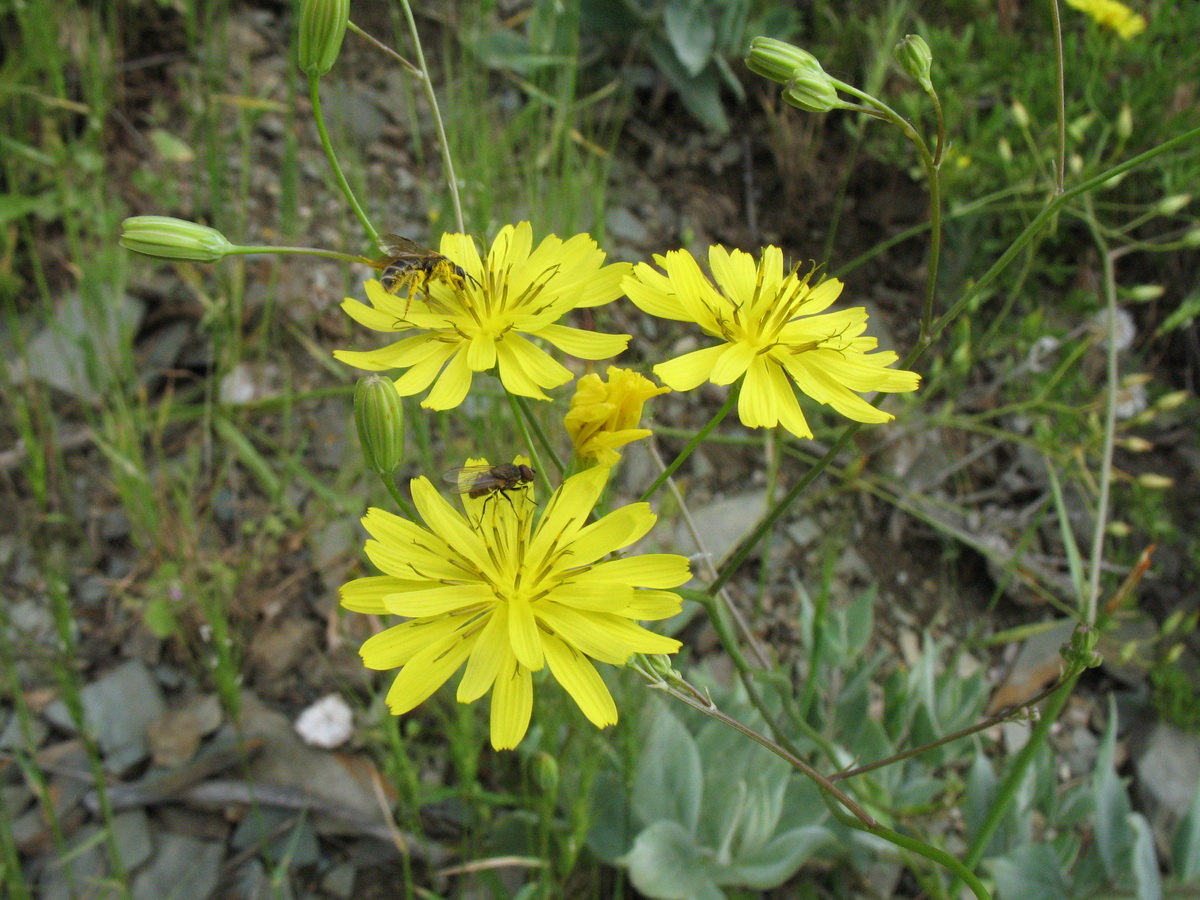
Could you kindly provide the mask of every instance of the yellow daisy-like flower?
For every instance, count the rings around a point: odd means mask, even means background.
[[[372,351],[335,351],[335,357],[353,366],[372,371],[407,368],[394,384],[402,396],[414,395],[435,384],[421,406],[443,411],[458,406],[468,394],[474,373],[497,369],[504,387],[512,394],[539,399],[549,399],[542,391],[569,382],[574,374],[527,338],[533,335],[576,357],[597,361],[617,355],[628,345],[629,335],[603,334],[556,324],[572,308],[605,305],[621,295],[621,281],[631,268],[626,262],[603,266],[605,254],[586,233],[564,241],[551,234],[533,249],[531,225],[526,222],[502,227],[484,260],[469,235],[444,234],[439,250],[468,276],[456,284],[431,279],[422,293],[408,297],[389,294],[377,280],[365,283],[370,306],[348,297],[341,306],[352,319],[367,327],[381,332],[419,331],[386,347]]]
[[[1067,0],[1068,5],[1083,12],[1092,18],[1100,26],[1114,30],[1122,39],[1129,40],[1147,29],[1147,19],[1118,0]]]
[[[609,366],[607,383],[594,373],[582,377],[578,382],[564,424],[573,442],[577,456],[583,459],[590,459],[603,466],[613,465],[621,459],[615,448],[652,435],[650,429],[638,428],[645,402],[652,397],[669,392],[669,388],[661,387],[633,370]]]
[[[785,274],[781,249],[767,246],[758,265],[749,253],[712,245],[708,263],[718,286],[706,279],[695,259],[685,249],[654,257],[665,274],[642,262],[624,284],[627,295],[643,311],[662,318],[693,322],[723,342],[654,366],[654,373],[674,391],[689,391],[707,380],[724,386],[744,377],[738,402],[739,420],[748,427],[771,427],[779,424],[800,438],[814,437],[798,402],[793,383],[805,394],[854,421],[882,423],[894,417],[870,405],[854,392],[905,392],[917,389],[921,377],[912,371],[887,369],[899,357],[892,351],[875,352],[877,339],[864,335],[868,315],[862,306],[824,314],[844,287],[838,279],[823,279],[811,285],[812,271],[802,277],[795,269]]]
[[[456,695],[459,702],[472,703],[491,689],[491,743],[497,749],[515,748],[527,731],[533,704],[532,673],[547,667],[597,728],[617,722],[617,707],[591,660],[622,666],[633,653],[676,653],[681,643],[638,626],[635,621],[663,619],[680,612],[681,597],[665,589],[683,585],[690,576],[685,556],[653,554],[603,560],[646,535],[656,520],[647,503],[631,503],[588,525],[588,517],[605,486],[610,468],[597,467],[568,478],[550,498],[537,522],[532,485],[499,494],[463,495],[465,514],[455,508],[423,477],[412,480],[412,499],[426,526],[373,507],[362,521],[372,537],[365,546],[370,560],[386,574],[349,581],[340,591],[342,606],[359,613],[404,615],[410,619],[366,640],[359,652],[370,669],[400,669],[385,699],[394,715],[417,707],[466,662]]]

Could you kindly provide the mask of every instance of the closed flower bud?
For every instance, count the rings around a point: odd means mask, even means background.
[[[1186,233],[1180,241],[1186,248],[1195,248],[1200,247],[1200,228],[1193,228]]]
[[[1167,412],[1175,409],[1185,403],[1189,396],[1189,392],[1184,390],[1180,390],[1165,394],[1159,398],[1154,404],[1155,409],[1161,412]]]
[[[556,797],[560,780],[559,775],[559,768],[556,758],[551,754],[543,751],[534,755],[532,770],[535,782],[544,794],[551,798]]]
[[[905,72],[927,90],[932,89],[930,78],[932,59],[932,53],[926,41],[919,35],[909,34],[893,48],[893,54],[896,61]]]
[[[362,450],[368,469],[380,475],[390,475],[398,466],[404,455],[404,416],[402,399],[391,380],[381,375],[371,375],[359,379],[355,389],[354,406],[356,423]]]
[[[1158,299],[1166,292],[1164,286],[1153,284],[1143,284],[1134,286],[1128,289],[1127,293],[1130,300],[1137,302],[1149,302]]]
[[[788,83],[781,94],[786,102],[802,110],[813,112],[825,112],[846,106],[838,97],[828,75],[818,68],[817,72],[804,73]]]
[[[1010,111],[1014,120],[1019,127],[1023,129],[1028,128],[1030,124],[1030,118],[1027,110],[1019,100],[1014,100],[1010,107]]]
[[[1167,476],[1154,473],[1145,473],[1138,476],[1136,480],[1139,485],[1148,489],[1155,490],[1163,490],[1173,487],[1175,483],[1174,479]]]
[[[1133,122],[1132,111],[1128,103],[1122,105],[1118,118],[1116,126],[1117,135],[1123,140],[1127,140],[1131,136],[1133,129]]]
[[[233,250],[234,246],[219,232],[212,228],[185,220],[162,216],[138,216],[125,219],[122,224],[121,246],[129,250],[146,255],[170,259],[209,262],[217,261]]]
[[[1167,216],[1173,215],[1183,209],[1191,202],[1192,196],[1189,194],[1177,194],[1162,198],[1156,205],[1155,211],[1160,215]]]
[[[303,0],[300,13],[298,32],[298,62],[301,69],[311,77],[322,77],[332,68],[339,54],[349,19],[349,0]]]
[[[764,37],[757,37],[752,40],[745,62],[748,68],[755,73],[781,84],[787,84],[801,72],[814,67],[820,70],[820,65],[812,54],[786,42]]]

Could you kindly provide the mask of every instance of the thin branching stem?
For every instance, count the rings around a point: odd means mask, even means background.
[[[317,127],[320,140],[338,185],[371,242],[377,241],[378,233],[357,199],[341,167],[326,127],[322,111],[319,88],[320,77],[316,75],[309,75],[309,91],[314,120]]]
[[[649,488],[645,489],[638,502],[645,502],[657,492],[661,487],[733,408],[737,400],[738,394],[738,388],[736,384],[730,388],[729,393],[723,405],[707,424],[700,429],[674,459],[659,475]]]
[[[457,179],[440,109],[423,51],[423,47],[409,0],[400,0],[413,42],[413,46],[421,76],[421,83],[430,106],[430,113],[434,123],[449,189],[457,227],[459,233],[466,233]]]

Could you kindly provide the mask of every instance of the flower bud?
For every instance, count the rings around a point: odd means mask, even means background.
[[[1014,100],[1010,107],[1010,111],[1015,122],[1020,128],[1025,129],[1029,127],[1030,123],[1030,118],[1027,109],[1019,100]]]
[[[1184,247],[1191,248],[1195,248],[1200,247],[1200,228],[1194,228],[1185,233],[1181,241]]]
[[[1173,478],[1155,473],[1145,473],[1138,476],[1136,480],[1139,485],[1148,489],[1155,490],[1164,490],[1175,486],[1175,481]]]
[[[926,41],[919,35],[909,34],[893,48],[893,56],[903,71],[916,81],[926,90],[932,90],[930,75],[932,60],[932,53]]]
[[[397,468],[403,457],[405,441],[404,434],[404,416],[402,400],[391,380],[381,375],[371,375],[360,378],[355,388],[354,405],[356,423],[362,450],[368,469],[380,475],[390,475]]]
[[[1153,284],[1143,284],[1130,287],[1126,292],[1129,299],[1135,302],[1149,302],[1160,298],[1165,292],[1164,286]]]
[[[1155,409],[1161,412],[1167,412],[1177,408],[1187,401],[1189,396],[1189,392],[1185,390],[1180,390],[1165,394],[1159,398],[1154,404]]]
[[[1154,449],[1154,444],[1147,439],[1137,436],[1131,436],[1119,439],[1114,443],[1127,451],[1135,453],[1143,453]]]
[[[349,0],[302,0],[298,29],[298,62],[301,69],[311,77],[320,77],[329,72],[338,57],[349,19]]]
[[[819,69],[820,65],[812,54],[786,42],[760,36],[753,39],[745,63],[750,70],[777,83],[786,84],[801,72],[814,66]]]
[[[782,93],[785,102],[805,111],[816,112],[825,112],[846,106],[838,97],[828,75],[818,67],[817,73],[807,72],[796,77],[787,84]]]
[[[558,762],[552,754],[542,751],[536,754],[533,759],[532,771],[535,782],[544,794],[552,798],[556,797],[560,779]]]
[[[1155,211],[1158,215],[1167,216],[1171,216],[1185,208],[1191,202],[1192,196],[1189,194],[1177,194],[1162,198],[1156,205]]]
[[[1133,118],[1131,109],[1128,103],[1123,104],[1119,113],[1116,125],[1116,131],[1119,138],[1126,140],[1131,136],[1133,129]]]
[[[162,216],[136,216],[123,220],[120,245],[129,250],[149,256],[171,259],[210,262],[219,260],[233,250],[234,246],[219,232],[212,228],[185,220]]]

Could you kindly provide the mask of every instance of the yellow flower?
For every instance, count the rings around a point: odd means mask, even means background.
[[[679,612],[681,597],[665,589],[682,585],[690,576],[685,556],[653,554],[603,560],[646,535],[656,520],[645,502],[618,508],[589,525],[587,519],[604,488],[610,469],[598,466],[567,479],[550,498],[536,523],[533,487],[463,498],[465,514],[458,511],[423,477],[412,480],[412,498],[425,526],[373,507],[362,521],[372,538],[365,544],[368,557],[385,575],[352,580],[339,591],[343,606],[358,613],[402,615],[410,619],[366,640],[359,652],[370,669],[400,669],[385,699],[394,715],[416,708],[466,662],[456,694],[459,702],[472,703],[491,689],[491,742],[496,749],[512,749],[525,736],[533,708],[533,673],[546,667],[598,728],[617,722],[617,707],[591,660],[622,666],[633,653],[674,653],[681,643],[642,628],[635,620],[665,619]]]
[[[1117,0],[1067,0],[1068,5],[1081,11],[1090,16],[1099,26],[1108,28],[1116,32],[1122,39],[1129,40],[1147,29],[1147,20],[1142,14],[1133,12],[1131,8]]]
[[[837,279],[824,279],[810,285],[812,274],[784,273],[782,250],[767,246],[757,267],[750,253],[711,246],[708,263],[719,287],[712,285],[688,251],[674,251],[654,258],[665,274],[643,262],[625,282],[626,293],[639,308],[653,316],[697,323],[706,333],[723,341],[655,366],[653,371],[671,390],[689,391],[707,380],[721,386],[745,377],[738,402],[740,422],[749,427],[771,427],[779,424],[799,437],[814,437],[800,408],[792,382],[806,395],[858,422],[881,423],[894,418],[863,400],[855,392],[906,392],[918,388],[919,374],[885,368],[899,359],[893,351],[870,352],[878,346],[875,338],[863,335],[868,315],[861,307],[819,315],[838,297],[843,286]]]
[[[365,283],[370,306],[348,297],[341,306],[357,322],[377,331],[397,332],[415,329],[419,332],[377,351],[335,351],[335,357],[352,366],[373,371],[408,368],[395,382],[401,396],[415,395],[437,381],[421,406],[439,411],[454,408],[464,400],[471,386],[473,373],[497,369],[503,385],[511,394],[549,400],[542,390],[567,383],[574,375],[525,336],[535,336],[576,357],[595,360],[612,357],[627,347],[629,336],[598,333],[556,324],[572,308],[605,305],[621,295],[621,279],[631,268],[625,263],[603,266],[605,255],[588,235],[582,233],[565,242],[551,234],[533,249],[531,225],[526,222],[502,227],[484,260],[469,235],[443,234],[439,252],[461,267],[468,276],[457,285],[434,279],[427,286],[427,292],[408,297],[389,294],[377,280]]]
[[[638,427],[645,401],[652,397],[669,392],[668,388],[660,387],[635,371],[609,366],[607,384],[595,373],[584,376],[578,382],[564,424],[574,444],[577,456],[584,459],[591,459],[604,466],[614,465],[621,458],[615,449],[636,440],[650,436],[651,430]]]

